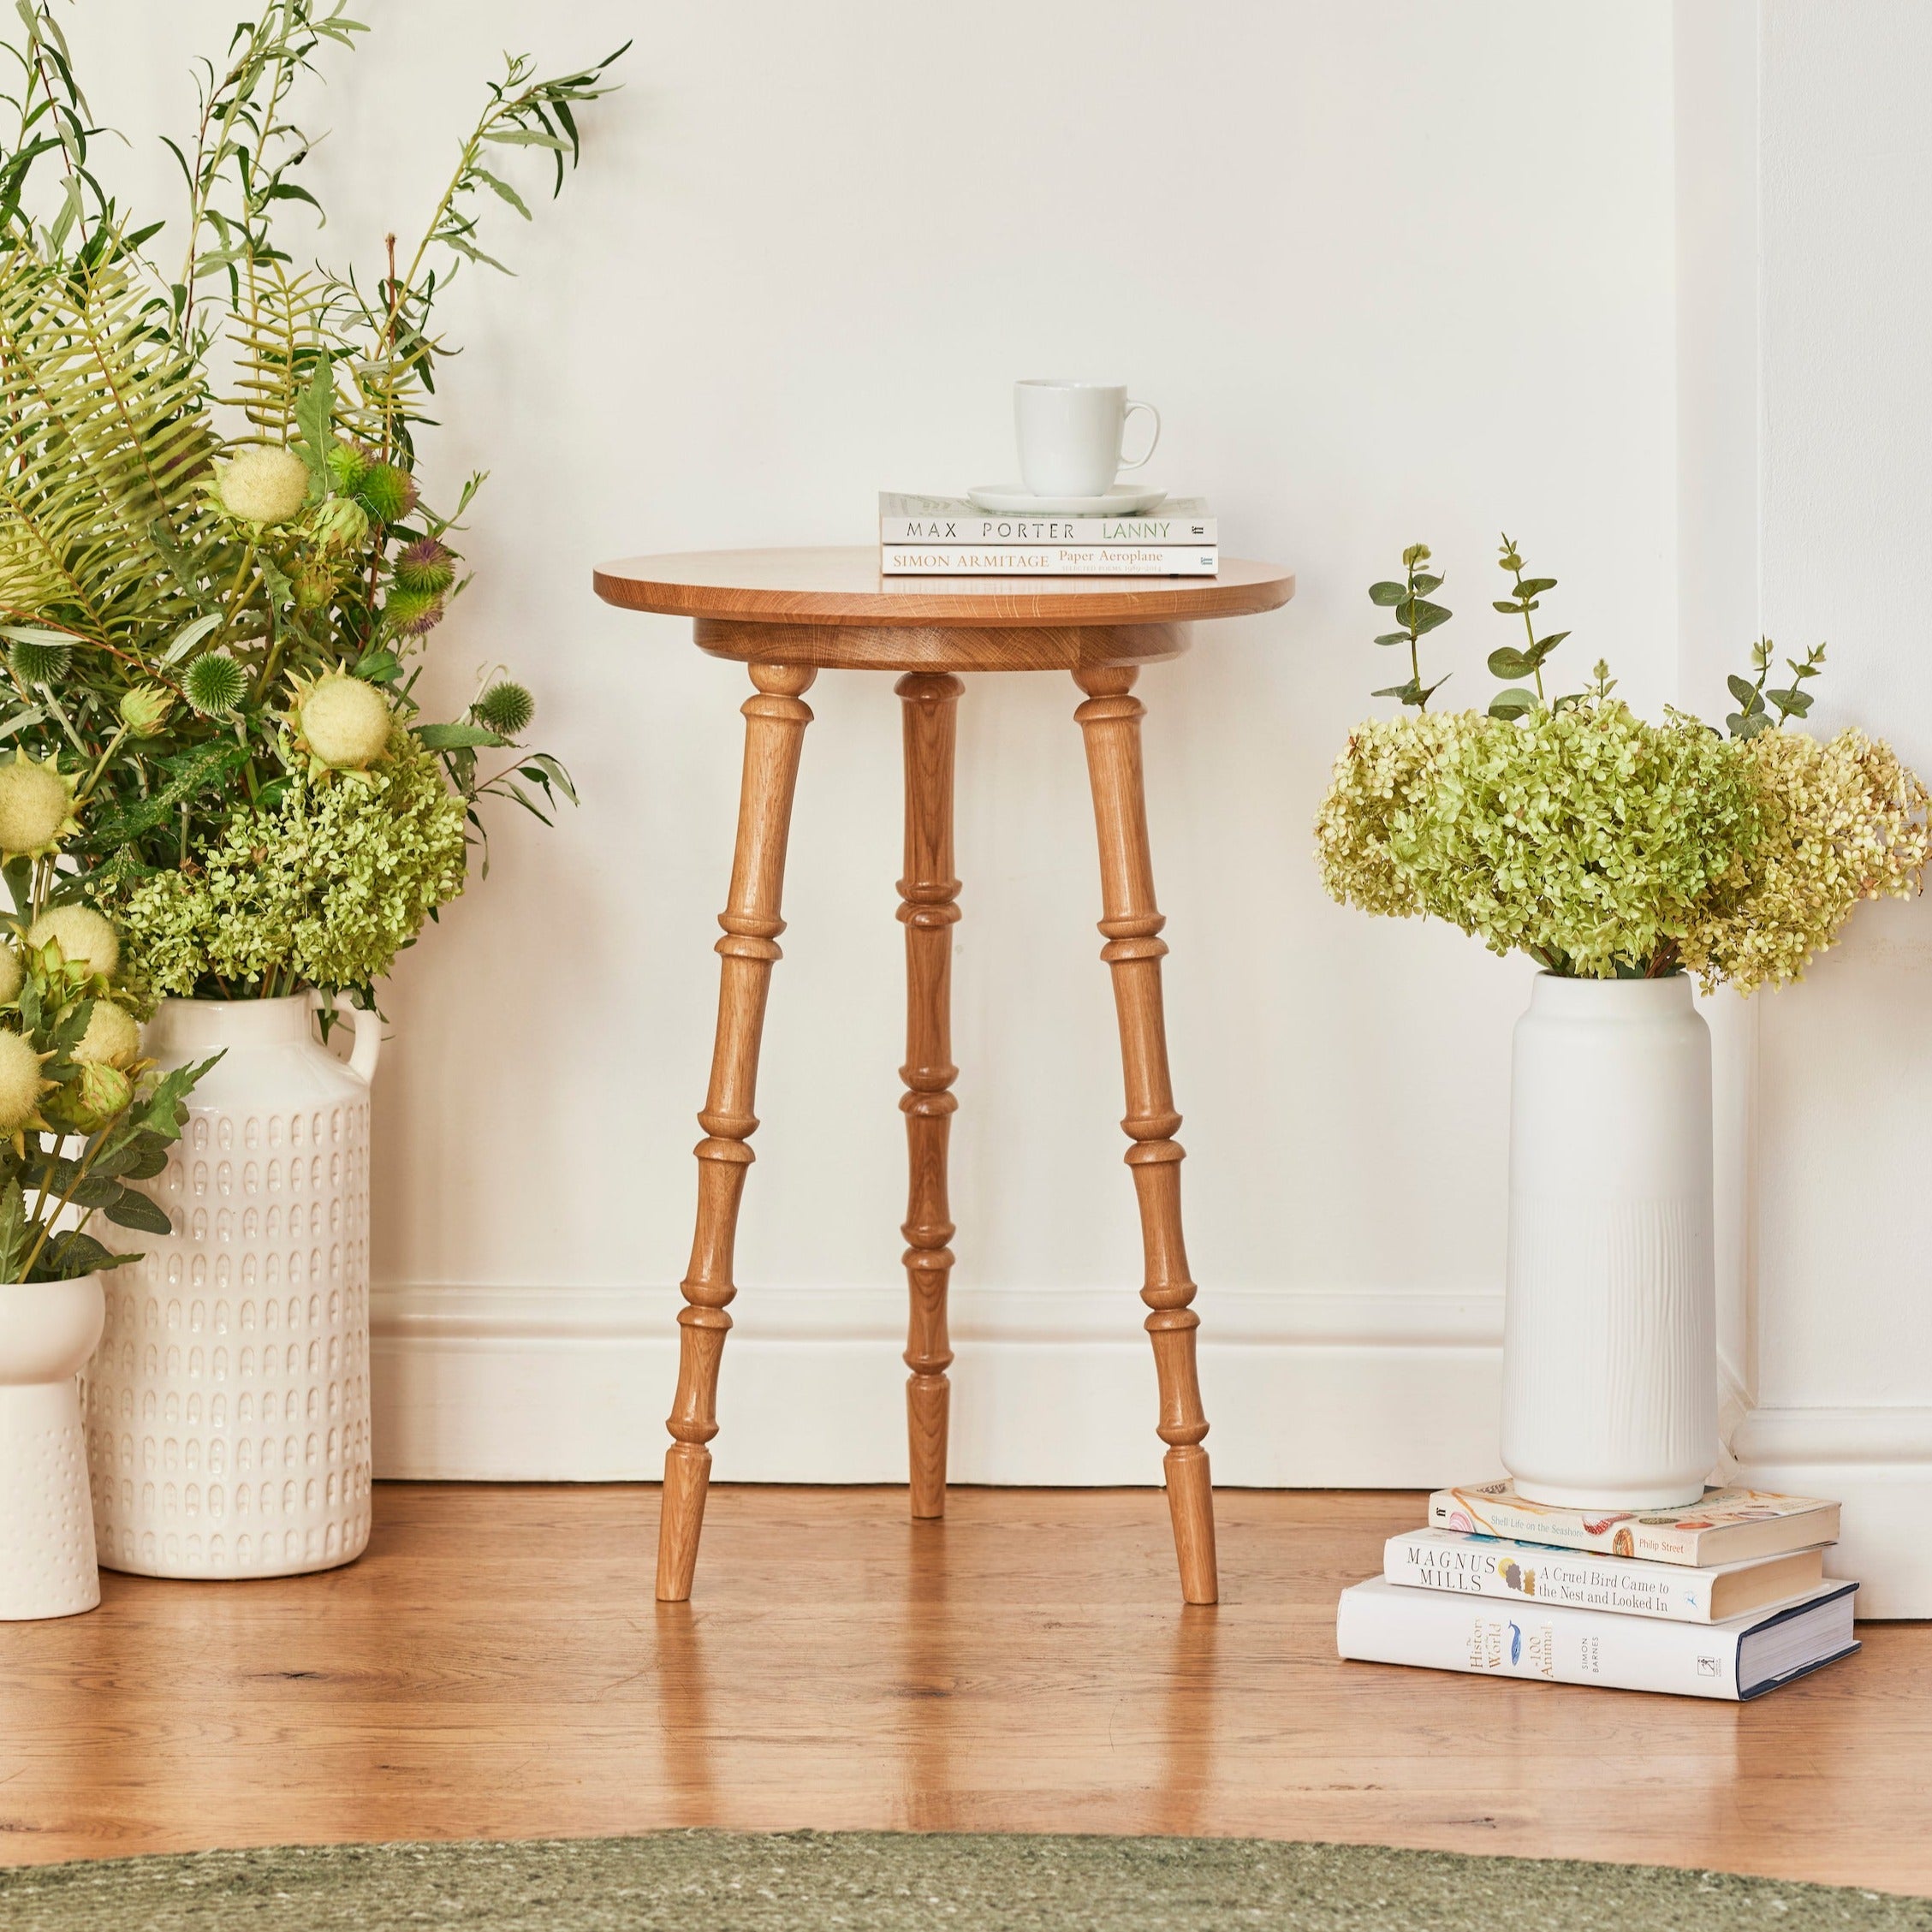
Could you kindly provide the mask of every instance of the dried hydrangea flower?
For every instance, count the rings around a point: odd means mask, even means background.
[[[1710,891],[1730,874],[1757,832],[1757,794],[1733,747],[1683,716],[1650,724],[1617,700],[1602,699],[1535,713],[1520,724],[1467,711],[1364,723],[1352,734],[1317,823],[1317,857],[1330,895],[1372,912],[1440,917],[1501,954],[1523,950],[1550,971],[1608,978],[1666,959]]]
[[[386,756],[360,784],[327,783],[298,770],[275,805],[238,810],[212,842],[197,847],[198,871],[166,869],[146,877],[113,902],[128,946],[129,978],[158,995],[191,996],[206,973],[253,984],[271,970],[323,988],[363,985],[387,972],[398,949],[413,941],[430,912],[462,891],[467,867],[465,804],[450,788],[439,758],[397,724]]]
[[[1800,732],[1782,728],[1762,731],[1737,747],[1740,760],[1760,790],[1764,828],[1727,890],[1716,895],[1684,936],[1682,956],[1708,989],[1728,982],[1744,993],[1800,978],[1810,957],[1831,945],[1861,900],[1911,896],[1919,889],[1932,849],[1932,796],[1887,746],[1852,729],[1823,742]]]

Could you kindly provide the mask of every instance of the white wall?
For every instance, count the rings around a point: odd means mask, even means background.
[[[1322,897],[1309,828],[1333,755],[1389,669],[1364,590],[1420,537],[1448,563],[1450,695],[1483,696],[1499,526],[1553,575],[1578,662],[1607,653],[1633,701],[1654,707],[1677,690],[1672,15],[1665,6],[1314,0],[947,7],[367,0],[377,32],[312,111],[335,131],[312,167],[333,216],[322,243],[372,267],[383,229],[419,221],[499,46],[570,62],[637,33],[626,92],[589,113],[586,169],[533,229],[494,225],[519,276],[458,283],[437,475],[490,467],[468,547],[481,574],[438,642],[452,704],[479,665],[507,659],[539,690],[541,737],[574,768],[586,801],[556,833],[502,821],[493,870],[400,966],[377,1119],[380,1458],[395,1472],[651,1473],[670,1384],[669,1320],[684,1262],[736,778],[742,673],[699,657],[680,624],[606,610],[589,593],[593,560],[676,547],[866,540],[877,488],[954,489],[1010,471],[1007,383],[1025,372],[1118,372],[1166,415],[1157,481],[1216,499],[1229,549],[1295,565],[1301,593],[1283,614],[1203,629],[1192,656],[1143,678],[1156,867],[1168,919],[1170,1021],[1217,1476],[1236,1483],[1430,1482],[1489,1467],[1501,1269],[1508,1035],[1528,975],[1447,930],[1363,919]],[[1157,1469],[1112,1017],[1098,948],[1091,817],[1067,680],[979,677],[961,709],[955,1147],[958,1473],[970,1478],[1152,1480]],[[775,984],[717,1452],[720,1475],[891,1477],[901,1472],[898,722],[889,677],[823,677],[797,801],[786,953]],[[167,188],[146,130],[184,118],[189,46],[215,47],[234,4],[92,0],[78,26],[98,110],[136,136],[132,172]]]
[[[1756,623],[1788,647],[1828,637],[1834,647],[1813,722],[1827,731],[1853,722],[1887,737],[1921,773],[1932,769],[1932,692],[1917,609],[1927,563],[1932,377],[1924,322],[1932,298],[1932,238],[1922,215],[1932,148],[1919,80],[1932,62],[1932,14],[1910,0],[1867,0],[1854,9],[1774,0],[1736,9],[1724,58],[1701,69],[1708,101],[1751,92],[1756,112],[1731,118],[1746,134],[1711,171],[1734,182],[1748,163],[1757,205],[1756,247],[1712,273],[1710,311],[1756,318],[1754,417],[1728,439],[1733,484],[1750,476],[1757,581]],[[1932,907],[1923,901],[1861,908],[1842,944],[1798,988],[1758,1002],[1757,1146],[1746,1228],[1756,1262],[1749,1352],[1753,1410],[1733,1443],[1747,1474],[1768,1483],[1846,1497],[1844,1572],[1866,1578],[1864,1608],[1882,1615],[1932,1614],[1932,1275],[1925,1256],[1924,1201],[1932,1127],[1924,1100],[1932,1075]]]

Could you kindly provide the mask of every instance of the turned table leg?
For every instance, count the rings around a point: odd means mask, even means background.
[[[938,1518],[944,1513],[951,1352],[947,1329],[947,1293],[953,1260],[947,1174],[950,1117],[956,1108],[949,1032],[951,929],[959,918],[953,849],[953,805],[956,708],[964,684],[950,674],[908,674],[895,686],[903,706],[905,781],[904,865],[898,917],[905,924],[907,997],[906,1089],[900,1105],[907,1118],[909,1174],[907,1218],[903,1227],[909,1296],[907,1397],[912,1517]]]
[[[734,1235],[746,1169],[754,1157],[747,1142],[758,1123],[753,1111],[758,1061],[771,967],[782,954],[776,937],[785,929],[780,909],[788,828],[803,734],[813,714],[800,697],[817,675],[811,668],[752,663],[748,669],[758,693],[741,707],[747,722],[738,828],[728,908],[718,918],[725,936],[716,945],[722,960],[718,1015],[708,1097],[698,1121],[707,1137],[694,1150],[699,1163],[696,1222],[689,1271],[682,1283],[679,1377],[668,1429],[675,1440],[666,1455],[656,1580],[657,1600],[681,1602],[691,1593],[711,1461],[708,1443],[716,1433],[716,1394],[724,1338],[730,1327]]]
[[[1131,694],[1138,673],[1132,666],[1077,669],[1073,676],[1087,696],[1074,714],[1082,727],[1098,833],[1104,916],[1097,928],[1107,941],[1101,954],[1110,968],[1121,1042],[1127,1115],[1121,1125],[1133,1144],[1127,1155],[1136,1187],[1144,1251],[1146,1320],[1157,1371],[1166,1485],[1185,1601],[1211,1604],[1218,1596],[1209,1457],[1202,1445],[1208,1429],[1197,1380],[1195,1332],[1198,1325],[1181,1229],[1179,1168],[1184,1150],[1173,1138],[1181,1122],[1173,1103],[1165,1038],[1160,961],[1168,948],[1159,936],[1165,920],[1156,905],[1144,810],[1139,725],[1145,707]]]

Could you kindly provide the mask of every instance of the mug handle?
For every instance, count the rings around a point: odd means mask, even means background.
[[[1161,431],[1161,420],[1159,413],[1153,405],[1142,401],[1129,400],[1123,415],[1122,438],[1123,453],[1126,422],[1136,410],[1145,410],[1153,418],[1153,433],[1147,447],[1139,458],[1129,460],[1122,456],[1118,467],[1124,469],[1138,469],[1150,461],[1158,445]]]

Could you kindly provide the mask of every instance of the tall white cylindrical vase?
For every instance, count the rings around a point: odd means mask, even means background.
[[[1561,1507],[1620,1511],[1677,1507],[1697,1500],[1717,1458],[1710,1039],[1685,975],[1652,980],[1602,981],[1541,975],[1514,1032],[1501,1456],[1524,1499]]]
[[[187,1124],[163,1176],[146,1187],[175,1224],[169,1238],[139,1237],[145,1257],[107,1277],[107,1324],[86,1378],[87,1447],[101,1565],[169,1578],[230,1578],[315,1572],[353,1560],[369,1538],[372,1467],[368,1361],[370,1082],[380,1043],[377,1016],[357,1013],[355,1055],[343,1065],[315,1037],[313,994],[262,1001],[165,1000],[146,1032],[146,1049],[168,1067],[223,1055],[189,1096]]]
[[[0,1285],[0,1621],[60,1617],[92,1609],[100,1597],[77,1376],[96,1346],[104,1320],[102,1278],[92,1275],[63,1281]]]

